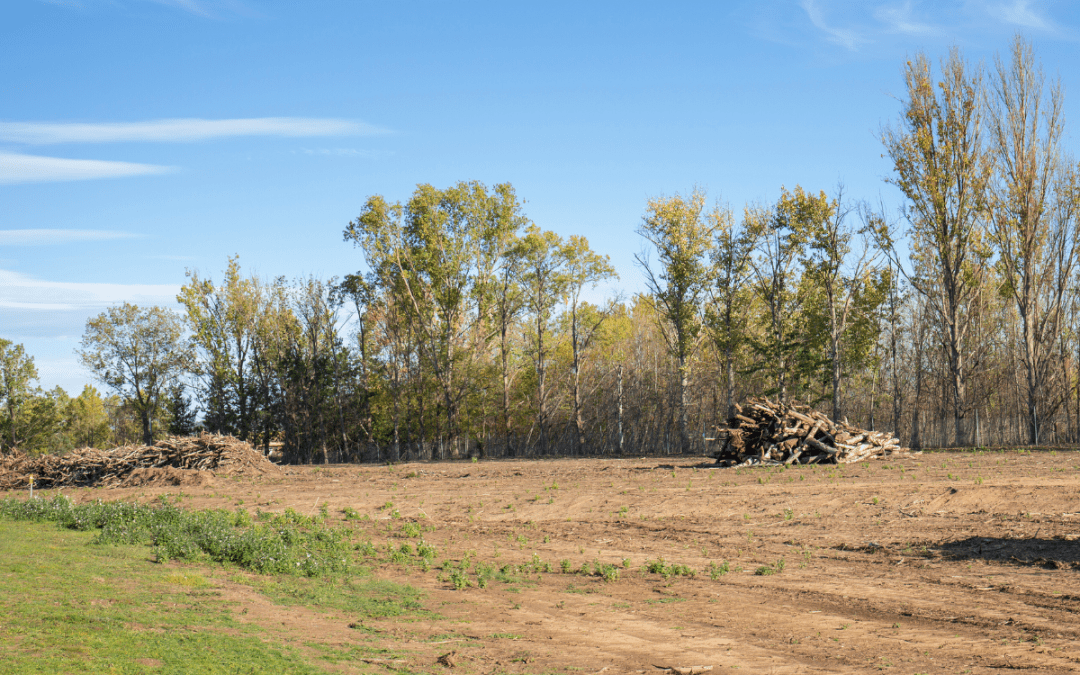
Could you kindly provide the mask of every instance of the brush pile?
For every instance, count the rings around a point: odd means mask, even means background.
[[[211,471],[233,475],[260,475],[278,468],[248,443],[229,436],[204,433],[198,436],[186,437],[173,437],[159,441],[151,446],[124,446],[105,451],[92,448],[82,448],[65,455],[45,455],[31,458],[20,454],[0,456],[0,489],[28,488],[31,475],[36,488],[44,489],[65,486],[107,486],[120,484],[135,470],[168,468],[196,471]]]
[[[716,455],[719,465],[726,466],[770,465],[787,464],[830,464],[851,463],[904,451],[898,439],[882,432],[866,431],[842,422],[834,422],[823,414],[803,405],[775,403],[767,399],[749,399],[746,408],[736,405],[736,414],[730,418],[726,429],[720,429],[721,448]]]

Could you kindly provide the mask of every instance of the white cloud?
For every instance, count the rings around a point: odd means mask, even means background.
[[[41,311],[66,311],[104,307],[124,301],[141,305],[173,305],[180,290],[180,285],[164,284],[159,285],[59,282],[42,280],[20,273],[8,270],[0,270],[0,308]]]
[[[177,8],[200,16],[211,16],[211,13],[196,0],[153,0],[155,3]]]
[[[944,31],[939,27],[930,24],[920,23],[912,18],[912,6],[910,1],[898,7],[881,7],[875,10],[874,15],[878,20],[888,25],[889,31],[912,35],[922,35],[926,36],[941,35]]]
[[[861,37],[853,30],[836,28],[830,26],[825,22],[823,14],[814,0],[800,0],[799,4],[807,14],[814,26],[826,34],[828,41],[846,48],[852,51],[857,51],[859,45],[868,41]]]
[[[0,184],[70,181],[159,174],[171,171],[171,167],[126,162],[74,159],[37,156],[0,152]]]
[[[133,142],[188,142],[232,137],[251,136],[308,137],[320,136],[373,135],[388,133],[384,129],[361,122],[338,119],[268,117],[258,118],[213,120],[194,118],[167,119],[127,123],[63,123],[41,122],[0,122],[0,140],[28,144]]]
[[[1003,22],[1023,27],[1055,32],[1056,27],[1047,19],[1042,16],[1032,7],[1033,3],[1029,0],[1015,0],[1010,3],[993,5],[989,7],[991,13]]]
[[[67,244],[77,242],[100,241],[131,238],[136,238],[143,235],[124,232],[104,230],[43,229],[13,229],[11,230],[0,230],[0,246],[26,246]]]

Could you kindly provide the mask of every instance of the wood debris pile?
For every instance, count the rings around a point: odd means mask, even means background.
[[[727,429],[720,429],[721,447],[715,457],[722,466],[734,466],[792,464],[828,464],[851,463],[875,457],[905,452],[898,439],[886,433],[867,431],[842,422],[836,422],[805,405],[775,403],[769,400],[751,398],[745,408],[736,404],[736,414],[729,419]]]
[[[276,466],[248,443],[229,436],[204,433],[198,436],[186,437],[173,437],[159,441],[151,446],[124,446],[105,451],[92,448],[82,448],[65,455],[48,455],[29,457],[19,454],[0,456],[0,489],[28,488],[30,476],[34,476],[34,486],[43,489],[65,486],[106,486],[121,483],[133,470],[170,467],[180,469],[221,473],[232,475],[255,475],[277,470]]]

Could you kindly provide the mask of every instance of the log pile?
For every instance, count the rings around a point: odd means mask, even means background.
[[[781,464],[829,464],[852,463],[876,457],[904,452],[898,439],[886,433],[867,431],[850,425],[845,421],[837,422],[805,405],[774,403],[767,398],[759,399],[750,398],[745,408],[736,404],[736,413],[718,435],[723,444],[716,455],[719,464],[723,466],[776,465]]]
[[[105,451],[92,448],[82,448],[65,455],[48,455],[29,457],[19,454],[0,456],[0,489],[28,488],[30,476],[34,476],[34,486],[43,489],[65,486],[106,486],[120,484],[129,474],[137,469],[172,467],[178,469],[215,472],[236,475],[260,474],[276,470],[275,466],[248,443],[229,436],[204,433],[198,436],[186,437],[173,437],[159,441],[151,446],[124,446]]]

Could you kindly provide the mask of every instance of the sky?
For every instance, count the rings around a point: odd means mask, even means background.
[[[710,2],[503,1],[371,2],[359,0],[5,0],[0,5],[0,159],[0,337],[23,345],[35,359],[41,387],[63,386],[73,396],[94,380],[75,354],[88,319],[121,302],[179,308],[175,298],[190,269],[219,280],[230,256],[238,256],[243,272],[267,278],[338,277],[363,269],[362,255],[341,237],[371,195],[404,202],[419,183],[445,188],[459,181],[512,182],[529,218],[544,229],[587,237],[593,249],[610,257],[621,278],[594,293],[632,295],[645,287],[634,257],[643,250],[637,230],[649,199],[699,189],[735,210],[776,200],[783,186],[833,193],[841,183],[847,198],[901,207],[880,142],[881,130],[898,119],[904,93],[902,66],[920,50],[936,62],[955,46],[970,60],[991,66],[1019,31],[1031,42],[1047,74],[1064,84],[1066,120],[1075,119],[1080,100],[1069,95],[1080,72],[1080,5],[1032,0],[968,1],[715,0]]]

